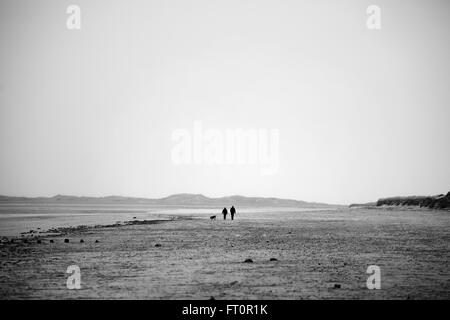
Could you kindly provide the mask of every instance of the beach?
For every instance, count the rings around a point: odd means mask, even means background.
[[[0,247],[0,299],[290,299],[450,299],[450,230],[449,211],[423,210],[341,208],[334,210],[292,210],[260,212],[249,209],[243,213],[238,209],[235,221],[223,220],[218,208],[216,221],[209,220],[209,208],[198,214],[170,214],[164,219],[132,219],[107,225],[76,226],[55,229],[53,233],[4,238]],[[379,266],[381,271],[381,290],[368,290],[366,283],[368,277],[367,268],[372,265]],[[81,275],[81,289],[69,290],[66,285],[69,275],[66,271],[70,265],[79,266]],[[187,212],[197,212],[191,208]]]

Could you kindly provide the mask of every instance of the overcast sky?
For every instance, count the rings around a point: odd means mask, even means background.
[[[175,193],[202,193],[208,196],[241,195],[280,197],[335,203],[365,202],[392,195],[435,194],[450,191],[450,45],[450,1],[395,1],[203,0],[88,1],[2,0],[0,6],[0,194],[24,196],[49,196],[63,194],[100,196],[109,195],[160,197]],[[175,165],[171,159],[172,133],[180,127],[192,131],[194,121],[201,121],[203,127],[222,131],[228,128],[279,129],[279,169],[274,175],[262,175],[251,165]],[[368,30],[366,8],[372,3],[381,7],[381,30]],[[81,7],[81,30],[68,30],[66,9],[71,3]]]

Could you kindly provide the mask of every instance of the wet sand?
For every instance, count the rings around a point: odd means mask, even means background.
[[[134,222],[127,225],[62,229],[56,235],[40,236],[41,244],[32,238],[25,244],[22,239],[0,244],[0,299],[208,299],[212,296],[216,299],[450,299],[450,212],[425,210],[413,211],[362,209],[344,209],[337,212],[320,212],[288,220],[266,219],[254,220],[237,215],[237,221],[223,220],[210,221],[208,217],[198,218],[181,217],[172,221]],[[381,269],[381,290],[368,290],[366,286],[368,265],[378,265]],[[81,290],[68,290],[66,268],[71,265],[78,265],[81,270]],[[245,263],[245,259],[252,259],[254,263]]]

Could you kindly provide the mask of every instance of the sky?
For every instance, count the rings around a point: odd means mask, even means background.
[[[52,0],[2,0],[0,6],[0,194],[18,196],[51,196],[58,194],[96,196],[117,195],[157,198],[176,193],[199,193],[212,197],[236,195],[291,198],[300,200],[343,204],[373,201],[385,196],[438,194],[450,192],[450,58],[450,1],[389,0],[297,1],[291,0],[129,0]],[[195,125],[200,123],[204,130],[212,130],[220,136],[231,130],[272,130],[278,134],[275,152],[278,166],[271,174],[262,174],[256,164],[177,163],[172,156],[178,142],[174,140],[174,132],[182,131],[207,144],[205,136],[194,137]],[[373,31],[367,27],[367,8],[370,4],[380,7],[381,28]],[[80,7],[80,29],[68,30],[67,21],[71,14],[65,11],[70,4]]]

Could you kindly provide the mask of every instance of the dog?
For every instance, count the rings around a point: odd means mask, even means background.
[[[210,220],[215,220],[216,218],[215,214],[214,216],[210,216]]]

